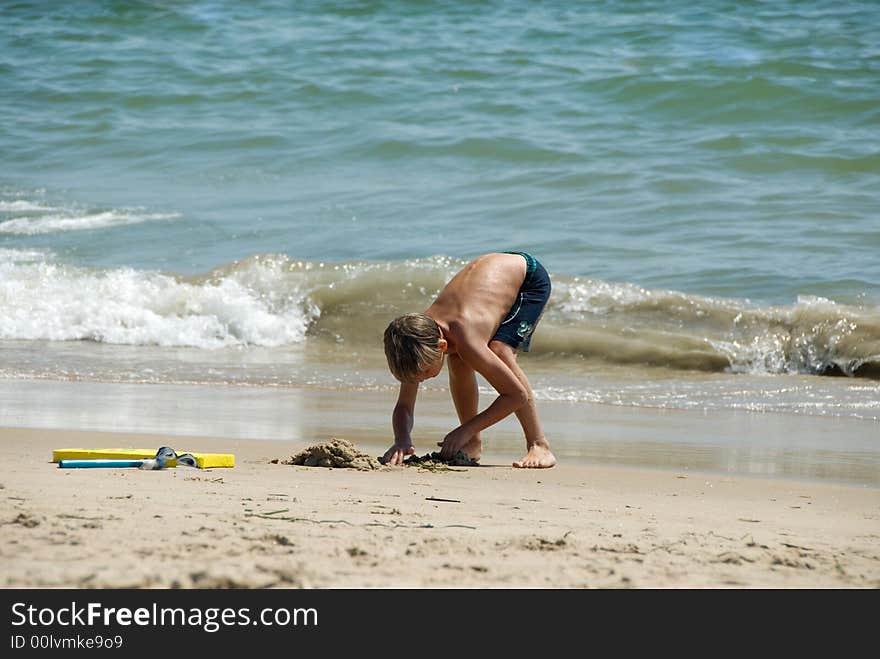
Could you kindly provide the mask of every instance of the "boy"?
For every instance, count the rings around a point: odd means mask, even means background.
[[[528,351],[532,334],[550,296],[551,286],[547,271],[532,256],[523,252],[503,252],[483,255],[470,262],[447,284],[424,314],[407,314],[391,322],[384,334],[385,351],[391,373],[401,382],[398,399],[392,414],[394,444],[383,456],[383,464],[402,464],[406,456],[414,453],[411,435],[419,383],[438,375],[448,354],[450,391],[461,424],[445,436],[440,453],[444,459],[452,458],[460,450],[478,461],[482,451],[480,432],[512,413],[516,414],[525,435],[527,454],[512,466],[520,468],[550,468],[557,462],[541,429],[530,383],[516,361],[518,347]],[[478,388],[475,372],[480,373],[499,394],[489,407],[478,413]]]

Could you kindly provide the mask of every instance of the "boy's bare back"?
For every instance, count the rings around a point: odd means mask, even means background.
[[[493,253],[478,257],[465,266],[445,287],[425,313],[436,321],[449,326],[454,336],[458,327],[468,326],[470,336],[487,344],[495,333],[505,314],[513,305],[526,274],[526,263],[519,254]],[[454,343],[448,352],[455,354]]]

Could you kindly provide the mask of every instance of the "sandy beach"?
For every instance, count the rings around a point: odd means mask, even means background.
[[[484,636],[547,647],[564,626],[578,635],[578,647],[603,636],[664,641],[622,608],[602,606],[626,628],[619,635],[576,604],[563,622],[533,605],[549,589],[553,598],[584,597],[582,589],[880,589],[880,2],[134,2],[4,3],[0,22],[0,589],[153,589],[134,598],[324,597],[323,589],[528,589],[528,604]],[[411,387],[402,388],[385,354],[385,330],[405,313],[429,313],[422,347],[439,349],[420,381],[411,434],[418,457],[436,450],[464,417],[472,419],[474,382],[481,430],[481,465],[433,470],[415,465],[366,469],[289,464],[304,449],[340,437],[374,460],[394,442],[411,405]],[[393,614],[357,638],[358,647],[417,646],[481,629],[492,607],[474,607],[474,615],[422,616],[410,598],[395,598]],[[137,449],[234,454],[235,467],[65,469],[52,462],[53,449]],[[503,359],[485,352],[494,338],[517,350],[540,422],[528,407],[509,413],[524,381],[505,348]],[[543,435],[559,463],[554,469],[518,470],[511,466]],[[765,641],[761,628],[700,605],[729,636]],[[778,605],[763,620],[781,634],[816,628],[802,606],[788,607],[793,625],[780,624]],[[145,626],[142,651],[184,636]],[[681,609],[662,631],[706,631]],[[421,634],[414,645],[395,635],[405,625]],[[301,652],[293,635],[276,646]],[[246,653],[276,647],[260,638]],[[872,629],[851,615],[846,627]]]
[[[488,455],[480,467],[434,471],[402,466],[371,471],[293,466],[281,463],[305,445],[300,441],[252,440],[29,428],[0,429],[0,449],[5,470],[0,480],[0,584],[6,588],[624,588],[880,588],[880,490],[872,486],[606,465],[563,464],[551,470],[522,471]],[[63,470],[51,463],[52,449],[71,446],[155,447],[171,443],[177,450],[235,453],[237,466],[230,469],[141,471],[136,469]]]

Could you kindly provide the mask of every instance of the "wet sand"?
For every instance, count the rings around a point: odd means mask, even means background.
[[[880,487],[880,424],[877,420],[738,411],[675,410],[559,401],[537,402],[545,433],[562,465],[604,465],[805,480]],[[283,440],[298,449],[335,436],[354,441],[362,448],[379,456],[391,444],[390,415],[397,392],[391,388],[360,389],[111,383],[102,382],[0,379],[0,427],[38,428],[232,439]],[[428,386],[417,401],[414,439],[419,453],[430,452],[458,421],[447,390]],[[507,464],[523,456],[524,441],[517,421],[512,415],[484,433],[485,457],[492,464]],[[161,443],[174,445],[174,438]]]

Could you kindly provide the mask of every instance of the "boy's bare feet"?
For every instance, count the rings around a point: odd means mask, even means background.
[[[462,451],[470,458],[476,461],[480,461],[482,454],[482,446],[481,439],[477,436],[470,439],[466,445],[460,449]]]
[[[529,449],[526,456],[519,461],[512,462],[512,466],[516,468],[552,468],[556,463],[556,458],[546,445],[533,444]]]

